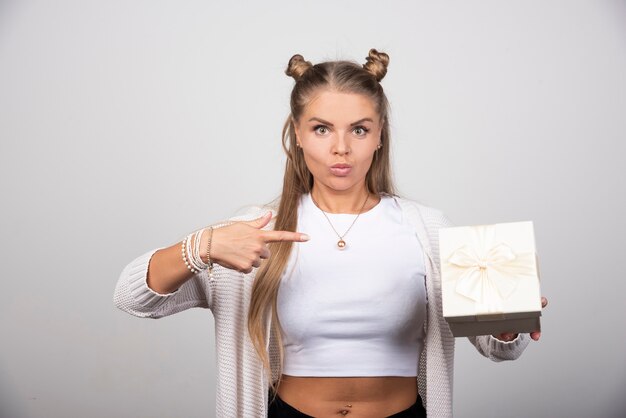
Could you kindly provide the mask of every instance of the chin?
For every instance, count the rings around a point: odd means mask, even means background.
[[[355,187],[360,182],[356,182],[352,179],[348,179],[347,177],[339,178],[335,177],[324,183],[327,187],[333,190],[338,191],[346,191],[351,189]]]

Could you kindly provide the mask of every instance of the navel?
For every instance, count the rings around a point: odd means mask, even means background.
[[[351,404],[346,404],[343,409],[338,412],[343,416],[345,416],[351,412],[350,409],[346,409],[349,408],[353,407],[352,406]]]

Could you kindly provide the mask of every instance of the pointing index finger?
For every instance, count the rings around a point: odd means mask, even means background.
[[[263,239],[267,242],[294,241],[292,242],[304,242],[309,240],[311,238],[307,235],[302,233],[297,232],[285,231],[266,231],[263,235]]]

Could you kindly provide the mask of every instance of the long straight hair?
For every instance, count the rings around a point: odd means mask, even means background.
[[[311,99],[321,91],[326,90],[363,95],[371,99],[380,118],[382,125],[380,142],[383,146],[376,150],[369,170],[366,176],[366,186],[369,193],[378,195],[382,194],[395,195],[390,169],[389,140],[389,104],[380,82],[386,73],[389,58],[387,54],[371,49],[364,65],[349,61],[330,61],[313,65],[297,53],[291,58],[285,73],[295,79],[295,84],[291,93],[290,108],[291,112],[284,125],[282,132],[282,145],[287,157],[282,191],[275,219],[274,230],[296,231],[297,225],[299,201],[302,195],[310,192],[313,186],[313,177],[306,165],[303,154],[296,146],[295,123],[301,116]],[[286,267],[293,246],[291,242],[274,242],[268,244],[271,254],[269,258],[263,262],[257,271],[252,290],[248,315],[248,331],[255,348],[264,366],[271,389],[275,394],[280,382],[283,360],[282,334],[277,314],[277,296],[282,274]],[[279,348],[280,369],[274,371],[279,377],[277,381],[273,381],[269,355],[266,348],[269,331],[276,336]],[[267,329],[267,315],[271,315],[271,330]]]

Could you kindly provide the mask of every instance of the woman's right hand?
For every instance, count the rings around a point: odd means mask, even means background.
[[[273,213],[269,212],[259,218],[251,221],[241,221],[222,227],[213,230],[210,255],[211,261],[225,267],[245,273],[250,273],[254,267],[259,267],[262,259],[270,258],[270,251],[267,244],[271,242],[285,241],[302,242],[309,240],[309,236],[302,233],[287,231],[267,231],[262,229],[270,222]],[[204,233],[201,241],[205,243],[204,249],[208,243],[208,236]]]

